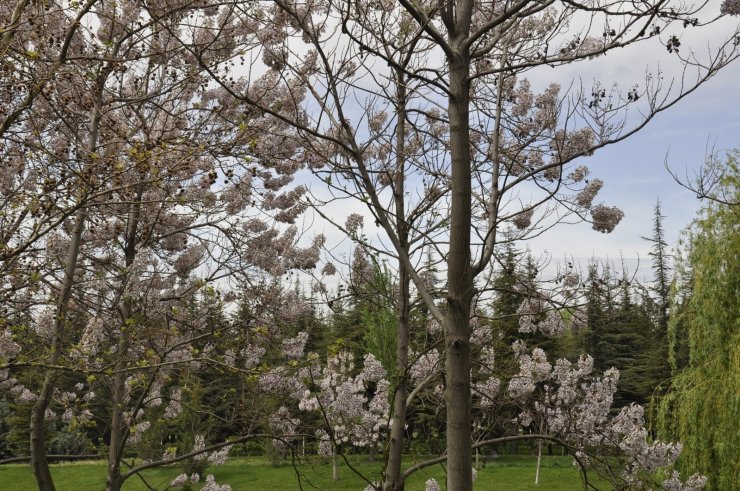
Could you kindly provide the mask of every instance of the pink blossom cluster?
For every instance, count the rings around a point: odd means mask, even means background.
[[[193,447],[192,452],[201,452],[194,456],[193,459],[195,461],[201,461],[206,460],[208,456],[202,451],[206,448],[205,440],[205,436],[200,434],[195,435]]]
[[[142,439],[143,433],[150,428],[151,424],[149,421],[142,421],[137,423],[130,427],[128,443],[135,445],[141,443]]]
[[[188,475],[184,473],[182,473],[175,478],[170,482],[170,486],[173,487],[179,487],[185,485],[188,481]]]
[[[604,233],[609,233],[613,231],[616,226],[624,216],[624,213],[618,207],[608,207],[604,205],[598,205],[591,208],[592,224],[594,230]]]
[[[268,424],[272,433],[283,437],[295,434],[296,430],[300,423],[300,420],[292,417],[289,410],[284,406],[280,406],[280,408],[271,415],[270,415]],[[273,444],[277,450],[284,451],[285,443],[280,439],[274,439]]]
[[[266,348],[259,344],[255,344],[251,343],[240,352],[240,353],[243,358],[244,362],[244,368],[247,370],[251,370],[258,366],[262,357],[266,353]]]
[[[433,478],[429,478],[425,483],[425,491],[441,491],[441,488],[437,481]]]
[[[217,465],[223,465],[228,459],[229,453],[233,445],[227,445],[212,452],[208,455],[207,459],[210,464]]]
[[[226,484],[219,485],[216,481],[214,475],[208,475],[206,478],[205,484],[200,491],[231,491],[232,489],[230,485]]]
[[[351,213],[347,218],[345,224],[345,228],[349,234],[353,236],[357,234],[359,229],[363,227],[363,217],[356,213]]]
[[[593,374],[593,358],[583,354],[575,364],[563,359],[558,359],[554,366],[549,363],[543,351],[538,348],[529,351],[521,342],[514,345],[520,371],[508,382],[507,393],[517,401],[531,401],[516,418],[523,427],[533,426],[534,431],[557,436],[569,443],[588,452],[617,452],[623,459],[623,479],[629,483],[637,483],[641,477],[673,463],[681,452],[681,445],[657,441],[649,442],[642,407],[633,404],[623,408],[614,417],[610,414],[619,376],[617,369],[607,370],[601,378]]]
[[[681,481],[680,474],[674,470],[670,478],[662,482],[662,487],[667,491],[698,491],[702,490],[708,481],[706,477],[698,473],[691,476],[684,482]]]
[[[557,309],[550,309],[545,312],[546,307],[544,299],[528,297],[522,302],[517,310],[519,331],[525,333],[533,333],[539,331],[544,335],[553,337],[560,336],[566,332],[566,324],[561,311]],[[571,328],[575,330],[580,330],[586,327],[586,317],[585,313],[578,309],[574,309],[571,315]],[[572,275],[571,282],[577,282],[577,275]],[[540,317],[544,314],[544,318]]]
[[[575,168],[567,177],[576,183],[580,182],[585,179],[585,177],[589,175],[590,171],[586,166],[581,165]]]
[[[319,411],[331,427],[334,439],[339,443],[350,443],[362,447],[383,443],[381,437],[387,424],[387,416],[389,407],[388,396],[389,383],[385,378],[386,373],[376,358],[371,353],[365,356],[362,367],[357,375],[353,375],[356,371],[354,356],[348,352],[341,352],[329,357],[325,366],[311,368],[314,389],[305,388],[299,399],[299,408],[303,411]],[[368,398],[369,387],[374,387],[375,393],[372,398]]]
[[[427,377],[439,371],[443,363],[440,353],[437,349],[431,349],[419,355],[409,369],[409,376],[417,383],[422,381]],[[412,358],[414,358],[414,354],[412,352]]]
[[[299,332],[294,338],[284,339],[282,348],[283,356],[290,360],[294,360],[303,356],[303,351],[306,345],[306,341],[308,341],[308,332]]]
[[[7,329],[2,329],[0,332],[0,360],[10,360],[16,356],[20,353],[21,349],[19,344],[14,341],[11,332]]]
[[[182,392],[180,388],[173,388],[170,394],[170,399],[168,404],[163,415],[165,419],[173,419],[178,417],[182,411],[182,407],[181,400]]]
[[[721,14],[726,15],[740,15],[740,0],[724,0],[721,5],[720,10]]]
[[[537,328],[535,324],[536,318],[544,309],[544,305],[541,299],[537,298],[527,297],[522,301],[517,310],[519,331],[523,333],[531,333],[536,332]]]
[[[512,222],[517,229],[521,230],[525,230],[531,225],[531,221],[534,213],[534,209],[530,207],[530,208],[523,210],[518,213],[513,217]]]
[[[598,179],[592,179],[584,188],[583,190],[576,195],[576,203],[580,206],[586,208],[590,208],[594,198],[597,194],[604,184],[602,180]]]
[[[593,153],[593,147],[595,143],[596,136],[592,129],[585,127],[572,132],[567,132],[564,130],[558,130],[551,144],[551,149],[554,151],[555,157],[558,162],[564,163],[575,157],[580,155],[587,156]]]

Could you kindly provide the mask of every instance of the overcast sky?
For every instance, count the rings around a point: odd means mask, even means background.
[[[640,237],[651,235],[654,204],[660,198],[668,244],[673,247],[681,231],[693,219],[700,203],[693,194],[676,183],[665,168],[665,162],[678,174],[692,176],[703,163],[709,146],[719,150],[740,147],[740,61],[736,61],[695,92],[655,118],[645,129],[625,141],[599,150],[585,162],[590,167],[593,177],[599,177],[606,183],[595,201],[619,207],[625,212],[625,217],[613,233],[605,235],[592,230],[590,224],[561,225],[530,241],[529,246],[534,256],[551,256],[553,266],[565,257],[574,258],[583,265],[592,257],[617,261],[622,257],[640,281],[651,279],[649,251],[651,245]],[[659,66],[666,82],[680,75],[679,66],[662,45],[654,43],[620,50],[587,64],[578,64],[529,75],[534,90],[555,80],[566,88],[573,79],[588,87],[597,79],[608,89],[615,82],[624,88],[644,81],[646,70],[655,71]],[[724,19],[708,28],[679,30],[682,42],[681,52],[687,55],[689,47],[704,54],[710,46],[716,46],[736,29],[739,20],[735,17]],[[365,205],[346,202],[331,212],[340,224],[348,214],[357,211],[367,216]],[[328,226],[315,222],[313,232],[323,231],[329,236],[329,245],[342,237]],[[712,0],[707,9],[718,14],[720,1]],[[366,231],[376,228],[366,221]],[[348,246],[346,241],[338,250]]]
[[[639,237],[651,235],[653,208],[657,199],[661,201],[668,244],[673,246],[683,228],[693,219],[700,203],[693,194],[676,183],[665,169],[665,161],[676,174],[693,176],[704,161],[708,145],[718,150],[740,147],[740,61],[736,61],[693,94],[657,117],[642,131],[625,141],[598,151],[588,162],[593,174],[606,182],[598,198],[623,210],[626,216],[615,231],[607,235],[594,232],[585,224],[557,227],[531,243],[533,252],[549,251],[557,260],[567,254],[579,258],[594,256],[618,259],[622,253],[633,267],[638,257],[642,258],[640,275],[649,274],[649,244]]]

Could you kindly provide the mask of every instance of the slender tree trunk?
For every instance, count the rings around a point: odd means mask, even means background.
[[[393,409],[389,443],[388,458],[386,467],[384,489],[388,491],[401,491],[404,486],[401,476],[401,468],[403,451],[405,444],[405,432],[408,390],[407,379],[409,332],[409,276],[405,266],[401,262],[399,270],[401,280],[398,311],[396,367],[398,378],[393,400]]]
[[[542,442],[540,441],[539,440],[538,445],[537,463],[536,466],[535,485],[539,485],[539,479],[541,462],[542,448]]]
[[[115,371],[112,394],[111,434],[109,446],[108,465],[108,471],[106,491],[119,491],[124,482],[121,478],[120,465],[128,431],[123,416],[123,412],[126,401],[126,390],[125,386],[126,376],[125,369],[128,365],[127,353],[129,345],[129,331],[133,325],[129,321],[131,317],[131,308],[127,293],[128,274],[124,274],[120,292],[119,311],[121,322],[120,336],[116,352],[118,357],[115,366]],[[138,184],[136,190],[136,197],[130,208],[124,245],[125,271],[129,271],[135,260],[137,253],[136,244],[141,212],[141,202],[145,188],[142,184]]]
[[[58,362],[64,348],[64,342],[68,308],[74,282],[74,276],[78,260],[82,236],[88,215],[85,207],[81,207],[75,214],[75,227],[72,233],[66,261],[63,281],[59,292],[51,350],[47,363],[52,366]],[[44,417],[49,405],[55,386],[56,375],[50,368],[45,377],[41,391],[33,407],[31,416],[30,439],[31,465],[40,491],[54,491],[55,487],[52,479],[46,454],[45,439]],[[104,83],[110,71],[106,69],[102,73],[98,83],[95,105],[92,111],[90,130],[88,144],[88,159],[96,151],[97,147],[99,129],[102,116],[101,106]]]
[[[407,375],[408,363],[410,300],[410,275],[404,262],[399,259],[399,287],[397,301],[397,309],[396,384],[394,392],[392,414],[387,462],[385,472],[384,491],[401,491],[404,486],[401,476],[401,469],[403,450],[405,446],[405,435],[408,389]],[[405,222],[405,147],[406,91],[404,75],[397,72],[397,89],[396,161],[395,200],[396,227],[401,248],[408,251],[408,228]]]
[[[55,372],[50,370],[46,373],[41,391],[33,406],[31,414],[30,437],[31,465],[40,491],[51,491],[55,490],[46,454],[45,439],[45,415],[51,400],[57,376]],[[86,211],[82,208],[76,212],[75,225],[67,255],[64,277],[59,293],[51,350],[47,363],[52,366],[58,363],[63,349],[67,319],[68,307],[74,281],[74,276],[78,260],[82,234],[87,216]]]
[[[472,489],[471,389],[470,384],[471,351],[470,344],[470,310],[473,293],[473,278],[470,259],[471,209],[471,176],[469,122],[469,57],[466,52],[456,51],[450,56],[448,62],[450,70],[450,93],[448,110],[450,126],[450,138],[452,189],[450,217],[450,241],[447,266],[448,282],[447,310],[445,318],[446,372],[446,388],[445,393],[447,417],[447,489],[451,491],[468,491]]]
[[[120,371],[122,362],[123,355],[120,349],[126,349],[123,342],[119,342],[119,353],[121,357],[115,366],[118,370],[114,377],[112,400],[111,432],[108,456],[108,472],[106,484],[106,491],[119,491],[123,483],[121,479],[120,466],[124,444],[124,432],[123,411],[125,388],[125,372]]]
[[[339,479],[338,463],[337,458],[337,454],[336,447],[332,446],[332,477],[333,481],[338,481]]]

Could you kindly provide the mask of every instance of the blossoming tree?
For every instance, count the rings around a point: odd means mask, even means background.
[[[242,44],[258,39],[262,46],[260,67],[273,75],[274,85],[307,97],[306,112],[287,114],[244,91],[230,90],[227,78],[211,73],[232,97],[284,118],[296,127],[313,153],[311,165],[335,193],[364,202],[388,239],[404,273],[408,277],[434,317],[444,328],[448,485],[457,489],[471,488],[471,308],[482,292],[476,282],[490,270],[502,226],[508,222],[521,231],[519,239],[537,234],[570,215],[591,221],[595,230],[609,233],[624,215],[618,208],[593,201],[603,182],[586,179],[589,170],[579,161],[603,146],[625,140],[737,57],[736,32],[728,32],[727,41],[701,63],[681,50],[680,31],[710,24],[689,6],[655,2],[638,5],[617,0],[581,3],[481,2],[468,0],[446,3],[401,1],[397,2],[263,2],[246,11],[231,10],[250,28],[240,33]],[[607,82],[564,90],[555,83],[536,88],[526,74],[543,67],[581,66],[626,46],[661,43],[678,64],[696,72],[675,84],[666,84],[658,71],[625,89]],[[444,260],[447,275],[443,306],[438,305],[423,280],[418,258],[430,247]],[[399,451],[395,462],[386,469],[387,488],[398,488]],[[402,445],[402,432],[391,430],[391,446]],[[406,373],[410,364],[400,352],[398,371]],[[394,409],[394,425],[403,420],[403,406]],[[394,390],[394,402],[404,401],[403,392]],[[398,346],[405,350],[402,333]],[[406,186],[411,181],[419,193]]]
[[[194,341],[213,334],[202,322],[188,317],[188,301],[212,279],[256,266],[279,273],[287,268],[312,267],[320,238],[309,248],[298,248],[295,228],[279,233],[280,224],[291,224],[303,208],[297,201],[303,192],[301,186],[284,190],[301,164],[293,127],[241,104],[224,105],[222,89],[210,87],[192,52],[210,68],[229,58],[236,46],[211,35],[217,10],[188,5],[92,2],[69,7],[51,3],[46,10],[20,2],[12,17],[18,34],[4,33],[4,56],[17,56],[16,43],[52,65],[54,79],[37,74],[40,64],[20,65],[39,81],[30,87],[25,73],[6,73],[28,95],[7,117],[5,156],[13,168],[2,182],[2,197],[10,212],[3,215],[2,289],[17,314],[24,313],[31,319],[29,325],[2,325],[4,337],[12,326],[15,338],[32,339],[38,344],[22,354],[15,342],[1,355],[11,370],[40,367],[45,376],[37,390],[24,387],[5,369],[3,382],[33,406],[31,413],[31,457],[39,489],[53,489],[44,443],[45,420],[54,415],[49,405],[61,403],[66,415],[72,400],[83,400],[97,383],[110,393],[108,488],[121,488],[120,464],[129,438],[134,441],[146,430],[145,409],[161,405],[160,390],[175,368],[193,364]],[[62,371],[91,376],[76,392],[65,391],[57,398],[57,382]],[[186,48],[174,36],[191,15],[204,19],[200,29],[190,30]],[[274,104],[295,105],[294,94],[270,92]]]

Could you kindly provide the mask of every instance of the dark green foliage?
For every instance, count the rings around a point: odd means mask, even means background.
[[[85,434],[75,431],[65,430],[54,435],[49,444],[48,449],[49,454],[66,455],[78,455],[89,454],[93,451],[89,440]]]
[[[672,374],[676,374],[688,365],[689,357],[689,327],[691,323],[691,311],[689,306],[693,288],[693,274],[689,260],[682,253],[687,252],[689,257],[692,240],[689,235],[687,242],[680,241],[676,259],[676,274],[671,286],[670,313],[667,334],[668,358]],[[683,245],[688,251],[682,251]]]
[[[666,252],[668,246],[665,240],[665,231],[663,225],[664,217],[661,213],[660,202],[657,201],[654,211],[653,234],[650,238],[642,237],[652,244],[650,255],[652,259],[652,268],[654,273],[653,284],[649,290],[653,295],[645,296],[646,303],[653,311],[655,335],[654,350],[651,360],[651,373],[661,382],[667,379],[670,375],[668,340],[668,331],[670,319],[670,303],[671,285],[670,276],[671,268],[669,264],[670,255]]]
[[[645,301],[635,301],[634,287],[625,274],[620,280],[614,277],[610,267],[599,268],[597,264],[592,263],[589,268],[587,283],[587,302],[588,328],[585,334],[586,352],[593,356],[596,369],[602,373],[613,366],[620,371],[619,385],[615,398],[615,406],[620,407],[633,403],[643,404],[650,400],[656,388],[666,377],[656,366],[663,366],[666,362],[662,355],[664,338],[660,335],[651,318]]]
[[[11,457],[14,455],[13,449],[10,442],[8,440],[8,436],[11,428],[9,424],[7,423],[6,418],[11,415],[10,405],[4,397],[0,399],[0,459]]]

